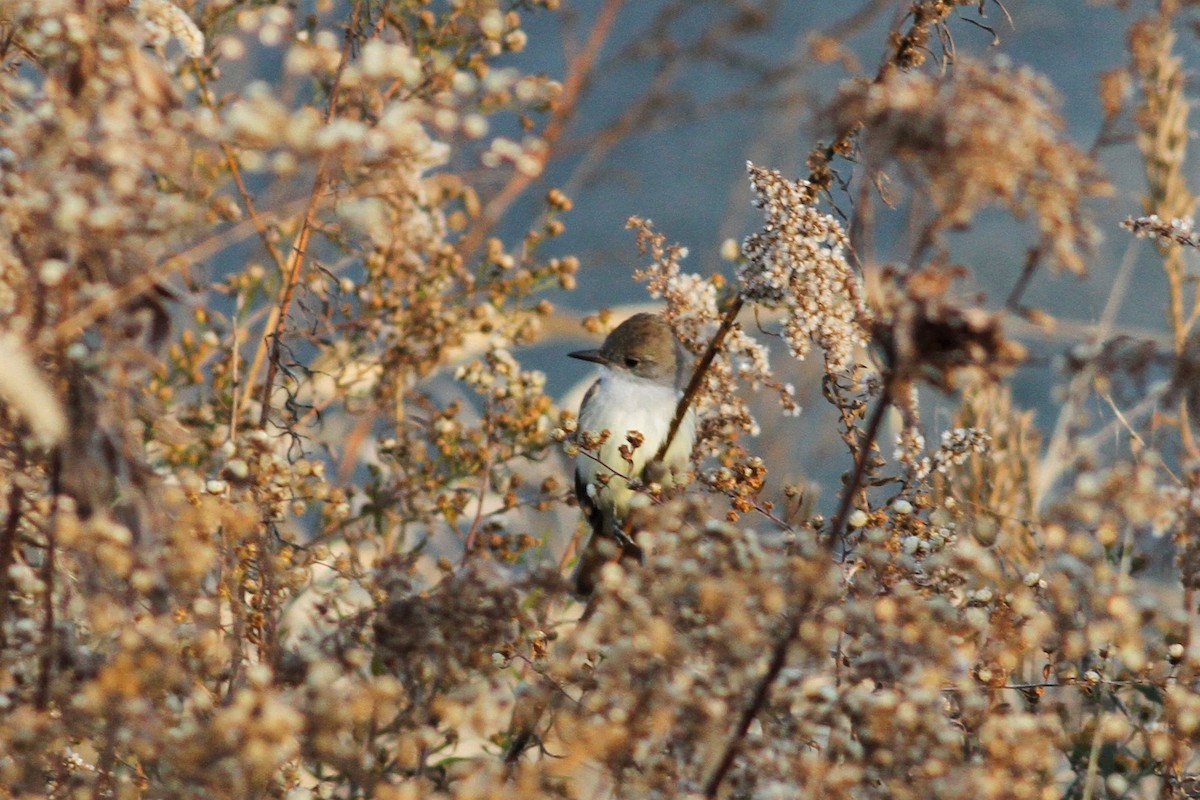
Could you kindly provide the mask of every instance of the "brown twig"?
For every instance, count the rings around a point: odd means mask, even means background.
[[[731,767],[752,722],[765,705],[772,685],[777,679],[786,661],[787,651],[798,631],[801,609],[793,608],[787,612],[788,623],[783,633],[774,645],[769,666],[754,692],[704,789],[705,797],[715,798],[721,783]],[[866,471],[866,464],[891,397],[890,387],[886,384],[856,454],[855,466],[850,480],[844,488],[839,508],[824,538],[825,547],[831,549],[838,539]],[[849,152],[861,126],[854,124],[842,129],[830,145],[816,148],[809,156],[810,174],[810,196],[814,199],[829,187],[833,179],[833,173],[829,166],[835,156]],[[740,297],[733,300],[717,333],[694,372],[660,453],[664,453],[718,348],[741,308],[742,301]],[[892,69],[903,67],[902,56],[904,46],[912,47],[921,42],[928,29],[918,30],[915,22],[913,28],[903,37],[896,36],[896,50],[877,72],[874,82],[880,83]]]
[[[688,384],[678,404],[667,434],[660,445],[654,457],[654,461],[662,461],[681,425],[691,404],[699,393],[703,380],[726,336],[736,322],[737,317],[744,303],[740,295],[732,298],[719,327],[694,369]]]
[[[862,487],[862,482],[866,474],[866,467],[877,438],[883,417],[891,404],[892,393],[889,382],[885,386],[869,420],[857,452],[853,471],[840,499],[838,509],[826,533],[826,544],[832,548],[833,544],[840,539],[852,506],[854,497]]]
[[[280,274],[286,274],[288,270],[283,255],[270,235],[270,231],[254,199],[245,182],[238,156],[232,145],[222,141],[219,146],[242,203],[249,221]],[[244,396],[239,395],[239,374],[240,354],[238,338],[237,319],[235,315],[233,342],[231,349],[231,367],[233,378],[233,396],[231,406],[229,439],[235,441]],[[205,105],[215,112],[216,108],[203,70],[197,69],[195,73],[201,89],[201,96]]]
[[[743,710],[734,734],[729,741],[716,768],[706,783],[703,791],[706,798],[716,798],[719,787],[725,776],[732,765],[741,743],[754,719],[766,703],[771,687],[783,668],[790,643],[797,635],[801,616],[798,609],[793,609],[788,614],[788,623],[783,635],[776,641],[767,671],[757,686],[749,704]]]
[[[207,237],[195,244],[164,259],[155,269],[141,273],[129,281],[100,295],[80,309],[41,334],[37,340],[38,348],[44,352],[70,342],[80,335],[88,326],[119,308],[151,292],[173,274],[184,271],[189,265],[199,262],[215,254],[228,245],[240,240],[253,231],[253,225],[248,220],[224,231],[219,235]],[[283,212],[291,207],[296,202],[290,202],[283,207]]]
[[[771,688],[781,672],[791,643],[798,631],[802,609],[790,608],[787,613],[787,626],[774,646],[768,668],[757,686],[704,789],[705,798],[716,798],[718,789],[730,769],[750,726],[767,702]],[[847,520],[854,496],[858,493],[879,428],[892,396],[889,385],[885,382],[885,387],[856,454],[855,466],[850,480],[844,488],[839,508],[824,538],[825,547],[832,548]],[[809,179],[811,195],[814,199],[831,184],[834,175],[828,166],[838,154],[849,152],[860,125],[851,125],[839,132],[833,143],[810,154],[809,163],[812,169]],[[741,306],[740,296],[733,301],[718,331],[693,375],[662,449],[664,453],[698,385]],[[902,42],[911,46],[922,37],[915,25],[904,38],[897,37],[897,50],[880,69],[875,78],[876,83],[881,82],[891,69],[901,66]]]
[[[176,257],[170,257],[155,268],[141,273],[128,282],[103,294],[40,335],[37,341],[39,347],[44,352],[72,341],[82,333],[88,326],[116,310],[157,289],[165,278],[186,268],[190,262]]]
[[[545,145],[539,157],[539,163],[544,166],[554,152],[554,146],[561,138],[576,108],[598,56],[614,25],[624,0],[607,0],[598,13],[583,50],[572,60],[559,97],[548,122],[540,137]],[[464,258],[477,250],[489,232],[508,208],[538,176],[524,171],[516,171],[497,195],[490,200],[463,238],[459,249]]]
[[[21,516],[21,507],[24,501],[24,491],[20,482],[14,480],[11,485],[8,500],[7,518],[0,534],[0,651],[6,647],[5,628],[4,624],[8,615],[10,578],[9,569],[15,558],[16,536]],[[15,474],[20,474],[25,468],[24,450],[17,447],[13,466]]]
[[[329,154],[324,154],[320,159],[301,226],[288,256],[285,272],[285,283],[273,322],[267,326],[272,330],[265,338],[246,377],[248,388],[261,363],[260,357],[267,342],[270,342],[270,354],[267,360],[267,370],[262,392],[262,405],[258,426],[265,428],[270,414],[273,385],[281,357],[283,333],[292,299],[301,274],[321,195],[328,179]],[[356,0],[347,29],[338,67],[335,73],[324,116],[324,123],[328,124],[334,115],[345,69],[350,59],[362,9],[362,0]]]
[[[54,584],[54,575],[56,567],[55,551],[57,546],[56,527],[58,523],[58,512],[61,489],[62,461],[60,452],[56,450],[51,459],[50,468],[50,511],[47,516],[46,533],[46,548],[40,576],[44,587],[42,637],[35,702],[36,709],[45,710],[49,704],[51,673],[55,661],[56,639],[55,631]]]
[[[471,556],[473,551],[483,517],[487,495],[491,488],[491,477],[495,448],[491,447],[491,426],[487,424],[488,416],[491,412],[490,404],[484,415],[485,450],[487,454],[481,471],[482,475],[481,485],[479,491],[476,513],[464,541],[464,550],[461,563],[465,564]]]

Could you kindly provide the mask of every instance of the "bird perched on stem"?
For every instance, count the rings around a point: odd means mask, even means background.
[[[572,352],[570,357],[600,364],[600,376],[586,393],[579,411],[577,440],[583,443],[585,434],[610,433],[595,452],[581,448],[576,460],[575,493],[592,531],[576,566],[573,582],[577,595],[586,596],[593,592],[599,568],[616,557],[641,559],[641,551],[624,527],[629,510],[649,500],[630,486],[630,481],[659,484],[665,488],[679,483],[685,477],[696,434],[696,414],[689,409],[660,461],[654,460],[667,436],[689,374],[690,359],[661,314],[639,313],[626,320],[609,334],[599,349]]]
[[[591,529],[572,578],[575,591],[581,598],[593,594],[599,568],[617,558],[641,559],[641,551],[624,525],[630,509],[649,499],[630,486],[630,481],[672,486],[685,476],[695,437],[696,416],[689,408],[660,460],[655,460],[668,435],[689,374],[690,360],[662,316],[643,312],[628,319],[610,333],[599,349],[572,352],[569,356],[600,365],[600,375],[586,393],[580,407],[576,439],[581,448],[576,458],[575,493]],[[555,694],[536,689],[513,710],[512,735],[504,760],[513,766],[533,738],[536,726]],[[595,450],[584,449],[585,440],[598,440],[605,430],[609,434]]]

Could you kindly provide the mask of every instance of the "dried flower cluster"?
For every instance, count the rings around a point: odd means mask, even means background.
[[[830,215],[820,213],[810,205],[811,184],[786,180],[779,172],[747,165],[756,198],[755,205],[764,210],[765,227],[747,238],[742,248],[746,263],[739,268],[738,277],[744,298],[770,308],[785,308],[783,336],[793,357],[804,359],[813,341],[823,350],[827,372],[846,370],[857,348],[865,347],[870,323],[859,278],[846,261],[847,238],[840,224]]]
[[[945,473],[951,465],[962,465],[972,453],[982,455],[988,454],[991,436],[985,431],[971,428],[958,428],[943,431],[938,448],[931,456],[922,460],[917,473],[918,479],[923,479],[934,473]]]
[[[697,447],[702,452],[709,452],[717,442],[733,440],[740,432],[757,432],[758,428],[738,391],[740,384],[756,390],[764,385],[777,391],[785,412],[798,413],[793,389],[780,383],[772,374],[766,348],[736,326],[728,335],[721,353],[705,375],[705,386],[698,405],[701,421]],[[652,231],[649,221],[634,218],[629,225],[638,231],[639,247],[653,262],[634,276],[646,282],[650,296],[666,300],[665,314],[676,334],[690,352],[697,355],[704,350],[719,326],[722,314],[718,306],[718,289],[721,282],[682,271],[681,262],[688,252],[679,245],[667,245],[664,235]]]
[[[939,233],[965,226],[980,209],[999,203],[1021,218],[1027,216],[1038,229],[1039,239],[1058,265],[1077,273],[1084,272],[1083,254],[1097,235],[1081,209],[1082,200],[1109,190],[1090,159],[1062,134],[1055,93],[1046,80],[1027,69],[960,59],[945,76],[892,70],[877,82],[855,84],[842,91],[835,105],[839,130],[856,123],[864,126],[863,144],[869,164],[882,168],[893,161],[913,176],[934,205],[937,213],[925,235],[931,243]]]
[[[1025,348],[1003,334],[1001,315],[953,299],[950,294],[957,271],[932,267],[908,274],[889,269],[883,276],[881,309],[873,328],[873,342],[879,350],[889,378],[902,383],[920,379],[945,390],[951,390],[973,379],[1000,380],[1024,358]]]

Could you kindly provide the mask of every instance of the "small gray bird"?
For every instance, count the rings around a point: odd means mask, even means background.
[[[616,557],[640,559],[640,550],[623,529],[629,510],[649,500],[633,490],[624,476],[669,487],[685,478],[696,434],[696,415],[689,409],[661,462],[650,464],[668,433],[679,400],[690,376],[690,359],[662,316],[650,313],[639,313],[626,320],[609,334],[599,349],[573,352],[570,357],[600,364],[600,376],[585,394],[578,416],[578,431],[598,434],[605,430],[611,434],[596,454],[581,453],[576,457],[575,494],[592,530],[572,578],[578,595],[587,596],[593,592],[599,568]],[[627,461],[619,451],[631,430],[645,437]],[[607,483],[598,478],[608,474]]]

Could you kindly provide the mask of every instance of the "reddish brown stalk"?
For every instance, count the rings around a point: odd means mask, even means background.
[[[45,352],[76,339],[91,325],[112,312],[129,304],[136,299],[152,293],[167,277],[186,268],[190,262],[173,256],[153,269],[141,273],[131,280],[115,289],[105,292],[68,317],[42,333],[37,340],[40,349]]]
[[[281,275],[288,271],[283,255],[272,239],[270,232],[245,182],[237,154],[231,145],[222,141],[220,148],[245,209],[249,220],[275,265]],[[236,331],[231,352],[231,368],[234,376],[232,405],[230,417],[230,441],[236,441],[242,405],[239,389],[238,372],[240,354],[238,337]],[[198,70],[196,74],[201,84],[202,96],[209,107],[213,108],[210,94],[202,72]]]
[[[329,155],[323,155],[319,163],[302,224],[287,260],[285,282],[272,332],[263,340],[270,342],[270,355],[267,361],[267,371],[262,392],[262,406],[258,425],[265,428],[270,414],[273,386],[281,355],[283,334],[291,302],[302,271],[321,195],[328,180],[327,170]],[[343,73],[349,61],[355,36],[362,10],[362,0],[357,0],[354,5],[324,116],[324,123],[329,124],[335,112]],[[248,382],[257,370],[259,360],[257,356],[254,365],[247,375]]]
[[[474,549],[484,514],[484,508],[487,496],[491,486],[490,476],[493,465],[494,448],[490,446],[491,442],[491,430],[486,420],[490,419],[491,409],[490,403],[484,417],[484,429],[487,439],[486,458],[482,468],[482,477],[477,506],[475,515],[464,541],[464,551],[462,556],[461,563],[465,564],[472,554]]]
[[[867,470],[867,464],[875,444],[884,415],[891,404],[892,393],[886,385],[870,418],[856,454],[854,468],[849,481],[846,485],[840,499],[838,510],[826,533],[825,540],[827,546],[832,548],[841,537],[855,497],[862,487]]]
[[[8,499],[8,514],[3,528],[0,532],[0,651],[6,647],[6,639],[4,633],[4,624],[8,615],[9,605],[9,589],[10,585],[9,570],[15,558],[16,539],[17,531],[21,517],[21,508],[24,501],[24,492],[19,481],[12,481]],[[18,448],[13,471],[19,473],[25,469],[24,451]]]
[[[545,145],[538,163],[544,166],[554,152],[554,146],[561,138],[573,114],[599,54],[614,25],[624,0],[607,0],[598,13],[583,50],[572,60],[559,97],[541,138]],[[461,242],[460,251],[465,258],[477,250],[485,238],[507,209],[528,187],[538,176],[517,170],[496,196],[489,201]]]
[[[61,494],[62,461],[60,452],[56,451],[50,461],[50,482],[51,502],[45,530],[46,546],[41,572],[41,579],[44,585],[42,602],[43,610],[41,652],[40,650],[35,707],[44,711],[49,705],[51,674],[55,661],[56,639],[55,631],[54,578],[56,563],[55,555],[57,546],[56,527],[58,523],[59,498]]]
[[[292,247],[287,264],[285,284],[271,331],[263,342],[270,341],[270,354],[267,360],[267,371],[262,392],[262,405],[259,421],[259,427],[265,427],[271,410],[270,398],[281,355],[283,333],[292,299],[299,280],[314,222],[318,199],[327,180],[326,169],[326,156],[320,162],[300,231]],[[259,358],[247,375],[247,381],[257,371]]]
[[[667,434],[655,455],[654,461],[661,461],[669,448],[689,408],[700,391],[704,378],[727,334],[731,330],[744,303],[740,295],[732,299],[718,329],[694,369],[688,384],[678,404]]]

